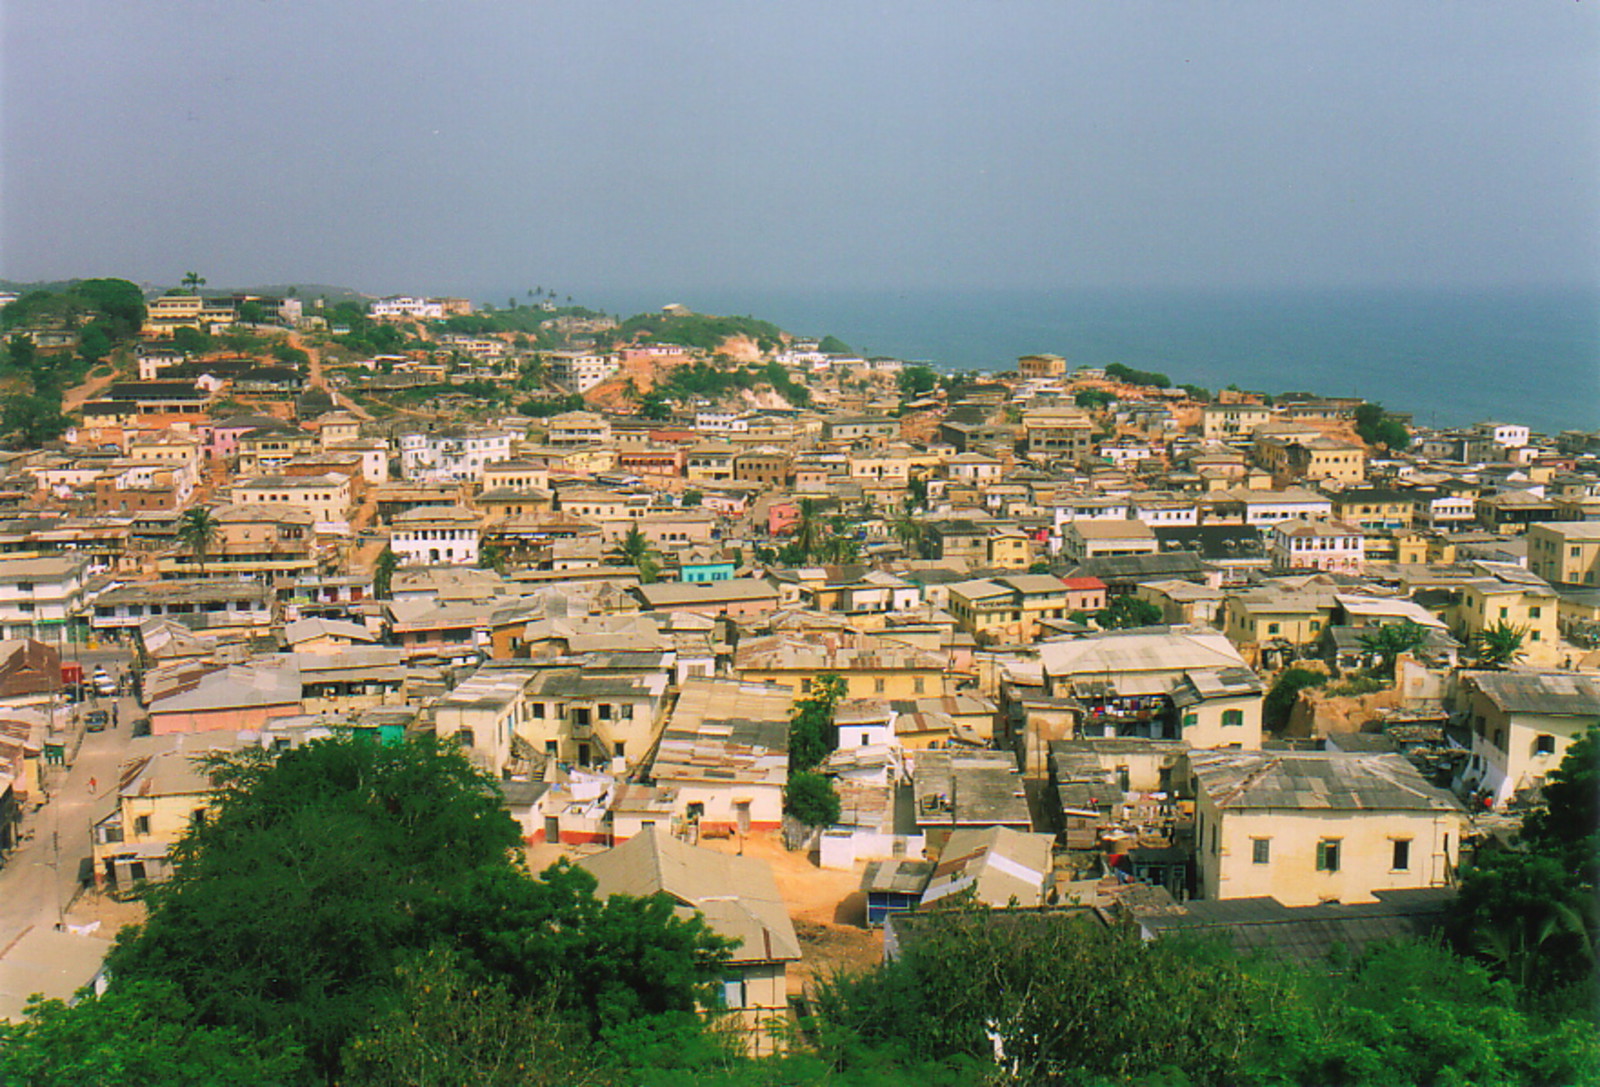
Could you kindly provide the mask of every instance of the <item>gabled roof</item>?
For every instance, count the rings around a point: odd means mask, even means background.
[[[799,942],[769,866],[761,860],[696,847],[664,834],[657,827],[648,827],[621,845],[578,861],[597,879],[597,894],[604,898],[619,894],[640,897],[663,892],[689,910],[698,911],[715,932],[737,942],[731,954],[734,963],[796,961],[802,957]]]

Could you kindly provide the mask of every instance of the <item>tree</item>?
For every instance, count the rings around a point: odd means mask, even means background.
[[[394,573],[399,564],[398,556],[386,545],[376,559],[373,570],[373,591],[376,598],[385,600],[390,598]]]
[[[27,374],[34,369],[37,358],[37,347],[28,335],[16,334],[9,338],[6,345],[7,363],[10,368]]]
[[[895,380],[902,399],[914,399],[937,388],[938,376],[932,369],[926,366],[908,366],[901,369]]]
[[[1524,657],[1523,643],[1528,629],[1502,620],[1480,631],[1470,640],[1476,663],[1486,668],[1501,669]]]
[[[822,536],[819,507],[816,501],[810,498],[801,498],[799,502],[798,517],[793,535],[792,541],[800,554],[802,563],[812,561],[818,552]]]
[[[422,734],[393,744],[349,736],[276,752],[253,749],[204,761],[216,788],[212,805],[175,848],[173,879],[147,889],[148,920],[120,935],[107,964],[118,985],[166,979],[183,991],[198,1022],[261,1037],[279,1035],[304,1049],[321,1076],[338,1077],[345,1045],[367,1033],[402,997],[401,967],[432,949],[457,957],[473,982],[502,986],[518,1000],[549,1001],[591,1040],[615,1023],[693,1009],[726,961],[725,945],[698,918],[680,919],[667,897],[595,899],[592,875],[560,863],[534,879],[520,863],[520,831],[505,812],[498,787],[450,741]]]
[[[835,530],[827,536],[818,550],[818,557],[829,564],[843,564],[859,562],[860,557],[860,543],[856,539]]]
[[[262,324],[266,318],[266,311],[260,302],[253,300],[248,300],[240,304],[237,313],[240,322],[246,324]]]
[[[1263,725],[1271,731],[1282,731],[1287,725],[1301,690],[1324,686],[1330,677],[1324,672],[1306,668],[1290,667],[1278,675],[1263,702]]]
[[[207,280],[194,271],[187,271],[181,281],[184,287],[192,294],[200,294],[200,288],[206,284]]]
[[[78,350],[80,358],[89,366],[94,366],[111,353],[113,346],[111,338],[104,325],[99,322],[93,322],[83,328],[80,333]]]
[[[1095,613],[1095,620],[1102,629],[1128,629],[1161,624],[1163,617],[1160,606],[1130,594],[1125,594],[1115,598],[1104,608]]]
[[[478,568],[491,570],[497,573],[505,574],[508,564],[508,558],[506,548],[491,544],[487,544],[480,548],[478,563]]]
[[[809,771],[821,763],[838,745],[837,730],[833,722],[836,708],[847,692],[846,680],[835,674],[828,673],[813,677],[809,695],[795,703],[791,721],[789,752],[789,777]]]
[[[1372,669],[1375,675],[1385,679],[1393,679],[1398,657],[1403,654],[1411,652],[1424,644],[1427,638],[1426,629],[1409,618],[1396,623],[1385,623],[1369,629],[1359,635],[1358,641],[1364,653],[1376,659]]]
[[[703,498],[703,494],[699,490],[693,489],[688,489],[683,492],[681,500],[681,505],[686,508],[691,508],[698,507],[702,504]]]
[[[1368,444],[1385,446],[1392,451],[1401,451],[1410,444],[1410,435],[1403,423],[1386,412],[1381,403],[1367,402],[1357,406],[1354,415],[1354,428],[1358,436]]]
[[[177,539],[189,548],[199,567],[200,576],[204,579],[206,557],[219,533],[219,524],[209,508],[202,506],[194,506],[185,510],[179,519],[176,531]]]
[[[672,408],[668,400],[661,394],[653,390],[644,395],[640,403],[639,414],[644,419],[655,421],[668,420],[671,416]]]
[[[632,525],[612,553],[624,563],[635,567],[639,573],[641,580],[646,583],[653,583],[660,569],[652,543],[637,525]]]
[[[818,346],[818,350],[824,354],[837,355],[854,355],[855,353],[852,348],[841,340],[831,334],[823,337]]]
[[[784,791],[784,811],[808,826],[832,826],[838,822],[841,810],[841,800],[831,780],[824,775],[813,772],[792,773]]]
[[[1088,388],[1079,390],[1074,394],[1074,402],[1076,406],[1092,410],[1097,410],[1105,408],[1115,403],[1117,399],[1114,394],[1100,389]]]
[[[916,515],[909,501],[894,515],[890,527],[892,532],[907,554],[915,554],[924,536],[924,526],[922,520]]]
[[[233,1028],[196,1023],[193,1008],[178,987],[170,982],[152,981],[117,985],[103,995],[88,995],[71,1006],[58,1000],[35,1000],[27,1006],[25,1020],[0,1026],[0,1082],[38,1087],[118,1087],[125,1084],[158,1084],[186,1087],[302,1082],[308,1073],[301,1050],[281,1035],[253,1037]]]
[[[35,449],[61,437],[70,425],[61,410],[59,391],[55,397],[32,395],[13,396],[7,399],[0,413],[0,426],[10,437],[13,448]]]

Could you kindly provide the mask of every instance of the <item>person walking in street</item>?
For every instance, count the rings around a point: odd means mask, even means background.
[[[97,779],[94,777],[90,777],[88,784],[88,790],[91,795],[97,791]]]

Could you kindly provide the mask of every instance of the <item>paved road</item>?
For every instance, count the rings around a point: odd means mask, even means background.
[[[150,738],[132,739],[131,724],[142,712],[133,698],[90,700],[79,711],[117,706],[118,726],[100,733],[86,733],[71,768],[47,770],[48,801],[42,808],[25,812],[22,828],[24,840],[0,869],[0,951],[7,947],[30,926],[53,926],[63,916],[71,922],[71,904],[79,888],[80,865],[91,854],[91,824],[109,810],[117,786],[119,767],[129,759],[154,752],[157,741]]]

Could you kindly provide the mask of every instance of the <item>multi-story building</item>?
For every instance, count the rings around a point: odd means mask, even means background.
[[[69,626],[81,618],[86,602],[86,582],[89,571],[89,559],[77,556],[48,556],[37,558],[9,558],[0,560],[0,636],[7,638],[34,638],[47,641],[59,640]]]
[[[1077,461],[1091,454],[1093,450],[1094,430],[1093,422],[1087,413],[1081,410],[1068,408],[1041,408],[1024,411],[1021,424],[1022,435],[1021,450],[1031,457]]]
[[[1464,788],[1480,791],[1498,806],[1520,792],[1538,787],[1561,762],[1571,744],[1600,722],[1600,681],[1593,676],[1560,671],[1518,671],[1468,671],[1461,676],[1462,698],[1472,734],[1470,759],[1459,775]]]
[[[396,514],[392,520],[390,547],[403,565],[450,564],[475,566],[479,560],[482,517],[479,513],[460,507],[420,508]]]
[[[1462,834],[1469,828],[1464,810],[1451,794],[1428,783],[1404,756],[1282,751],[1261,752],[1191,751],[1186,758],[1195,787],[1195,844],[1201,897],[1208,899],[1271,897],[1288,906],[1376,901],[1376,891],[1450,886],[1458,860]]]
[[[310,476],[267,476],[243,481],[232,486],[232,500],[238,504],[295,507],[309,511],[317,523],[340,524],[347,520],[352,505],[353,493],[351,479],[343,474],[329,473]]]
[[[620,365],[616,355],[596,353],[557,351],[545,354],[551,380],[571,392],[580,394],[588,391],[619,372]]]
[[[1360,574],[1364,566],[1366,542],[1363,533],[1355,527],[1333,520],[1308,520],[1296,519],[1275,524],[1272,529],[1270,549],[1273,566],[1280,571],[1307,569],[1333,573]]]
[[[1592,586],[1600,582],[1600,522],[1588,521],[1532,523],[1527,530],[1528,560],[1531,571],[1551,584]]]
[[[510,460],[516,435],[509,430],[461,427],[438,431],[405,433],[399,439],[401,472],[404,479],[416,481],[443,482],[477,481],[481,479],[486,465]]]

